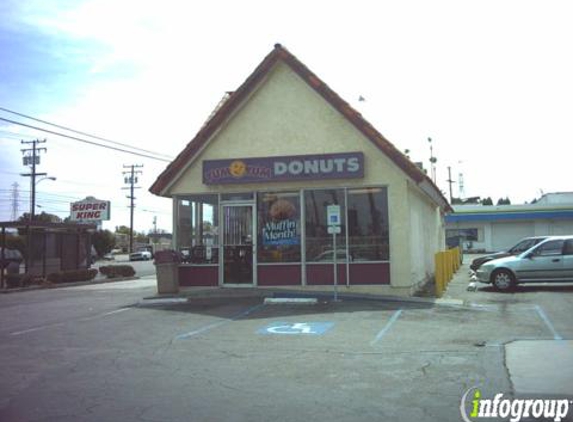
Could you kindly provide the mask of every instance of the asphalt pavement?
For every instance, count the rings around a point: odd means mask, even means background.
[[[223,290],[219,296],[179,298],[157,302],[143,300],[156,294],[154,276],[131,281],[19,293],[0,296],[0,420],[29,422],[46,421],[322,421],[461,421],[461,404],[469,391],[478,387],[483,398],[502,393],[507,397],[563,397],[564,386],[557,382],[559,373],[573,376],[566,347],[556,354],[553,341],[568,347],[573,336],[570,318],[573,289],[540,286],[505,295],[484,287],[475,292],[466,291],[468,278],[463,267],[445,294],[456,301],[440,304],[430,301],[394,301],[346,298],[339,302],[321,300],[315,305],[265,305],[261,296],[246,295],[229,298]],[[530,390],[521,388],[531,369],[546,382]],[[551,359],[539,357],[539,353],[551,353]],[[535,365],[542,358],[544,366]]]

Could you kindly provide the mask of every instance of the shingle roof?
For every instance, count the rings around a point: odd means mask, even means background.
[[[151,187],[149,191],[157,195],[162,195],[168,186],[175,180],[178,175],[202,148],[230,114],[240,105],[279,61],[284,62],[311,87],[352,123],[355,128],[371,141],[388,157],[423,189],[428,186],[433,191],[431,196],[440,202],[445,211],[451,211],[449,204],[437,186],[433,183],[431,179],[385,138],[353,108],[284,47],[280,44],[275,44],[274,48],[235,92],[229,95],[202,127],[195,137],[160,175]]]

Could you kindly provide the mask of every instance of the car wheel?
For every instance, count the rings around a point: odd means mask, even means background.
[[[492,283],[494,287],[501,291],[507,291],[512,289],[515,285],[515,279],[513,275],[510,271],[504,269],[495,271],[492,275]]]

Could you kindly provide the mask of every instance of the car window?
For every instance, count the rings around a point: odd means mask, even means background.
[[[553,240],[542,244],[535,250],[535,255],[541,256],[556,255],[561,255],[563,250],[564,240]]]
[[[513,247],[511,248],[509,252],[516,253],[525,251],[535,245],[535,244],[534,240],[528,239],[529,240],[524,240],[520,242]]]
[[[563,254],[566,255],[573,255],[573,239],[571,239],[565,241],[565,245],[563,250]]]

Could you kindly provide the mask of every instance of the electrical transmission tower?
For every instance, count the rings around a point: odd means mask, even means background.
[[[43,140],[21,141],[22,144],[32,144],[32,148],[24,149],[21,150],[24,155],[23,160],[23,165],[30,167],[31,171],[30,173],[22,174],[20,176],[31,177],[31,184],[30,217],[29,215],[30,221],[34,220],[35,214],[36,178],[38,176],[46,176],[48,173],[36,173],[36,166],[40,164],[40,157],[39,153],[43,151],[47,153],[47,148],[38,148],[36,144],[45,143],[46,139]]]
[[[16,221],[18,217],[19,213],[19,190],[18,192],[19,184],[16,182],[12,184],[12,194],[11,192],[12,200],[12,212],[11,219],[12,221]]]
[[[144,166],[143,165],[125,165],[122,167],[129,169],[128,171],[123,171],[124,178],[124,182],[130,186],[121,189],[130,189],[130,195],[126,197],[130,200],[130,224],[129,247],[129,253],[133,253],[133,233],[134,211],[135,205],[134,201],[136,198],[134,195],[134,190],[141,187],[135,186],[138,182],[138,175],[143,172],[135,169],[140,168]]]

